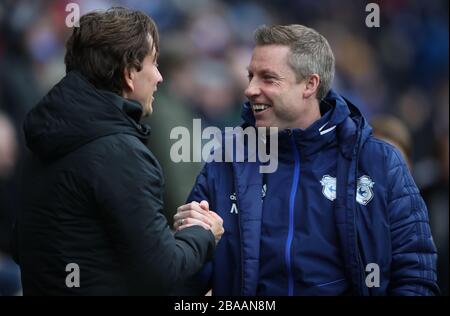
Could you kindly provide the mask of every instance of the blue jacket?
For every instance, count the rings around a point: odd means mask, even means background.
[[[342,259],[344,274],[353,295],[432,295],[440,293],[436,281],[436,249],[431,235],[426,206],[398,150],[392,146],[373,137],[370,127],[358,109],[347,100],[331,90],[323,102],[331,106],[328,126],[334,127],[330,142],[336,142],[337,155],[321,157],[335,163],[335,174],[323,179],[322,183],[302,183],[304,187],[315,186],[332,202],[333,221],[338,235],[338,245]],[[214,260],[207,263],[199,274],[186,285],[191,295],[204,293],[212,287],[213,295],[256,295],[260,276],[260,252],[263,203],[261,199],[264,177],[259,171],[260,162],[211,162],[206,164],[197,179],[188,201],[209,200],[210,209],[215,210],[224,220],[225,233],[218,245]],[[305,148],[309,150],[321,150],[315,141],[320,131],[315,124],[305,132],[300,130],[282,131],[291,135],[294,143],[297,138],[308,138]],[[379,285],[367,286],[367,279],[374,270],[370,262],[379,266]],[[293,180],[288,189],[295,194],[302,171],[300,166],[292,173]],[[244,127],[255,125],[251,110],[246,104],[243,111]],[[308,208],[316,202],[312,197],[308,199]],[[293,262],[297,259],[294,254],[288,259]],[[326,181],[334,178],[334,185]],[[295,293],[287,289],[286,294]],[[282,286],[290,287],[285,281]],[[319,228],[322,223],[317,222]]]

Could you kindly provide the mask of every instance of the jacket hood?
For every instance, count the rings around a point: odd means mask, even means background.
[[[139,123],[142,113],[142,107],[138,102],[126,99],[112,92],[97,89],[78,72],[72,70],[58,84],[54,86],[44,98],[28,113],[23,126],[27,145],[29,149],[40,157],[46,159],[52,159],[60,157],[97,138],[108,135],[120,133],[130,134],[139,138],[144,142],[148,137],[150,133],[149,127]]]

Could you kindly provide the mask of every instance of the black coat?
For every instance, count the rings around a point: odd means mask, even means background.
[[[144,143],[149,134],[149,128],[138,123],[142,112],[140,104],[109,92],[95,89],[83,76],[76,72],[71,72],[46,95],[43,99],[27,116],[24,126],[27,145],[32,152],[23,169],[22,188],[22,208],[18,218],[17,233],[17,260],[21,267],[24,295],[133,295],[137,294],[166,295],[176,283],[198,271],[204,262],[211,258],[215,245],[213,233],[198,226],[187,228],[173,235],[163,214],[163,177],[159,163]],[[80,287],[66,287],[66,277],[74,270],[66,271],[66,265],[76,262],[80,271]]]

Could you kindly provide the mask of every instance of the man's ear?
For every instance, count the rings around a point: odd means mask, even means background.
[[[131,70],[126,67],[124,69],[124,75],[125,81],[124,79],[125,87],[125,91],[133,92],[134,90],[134,72],[131,68]]]
[[[305,85],[305,89],[303,92],[304,99],[305,98],[309,98],[316,95],[320,81],[320,78],[318,74],[311,74],[307,80],[306,78]]]

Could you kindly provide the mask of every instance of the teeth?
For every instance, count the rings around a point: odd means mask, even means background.
[[[270,107],[270,106],[263,104],[253,104],[252,106],[253,110],[257,111],[261,111],[266,109]]]

